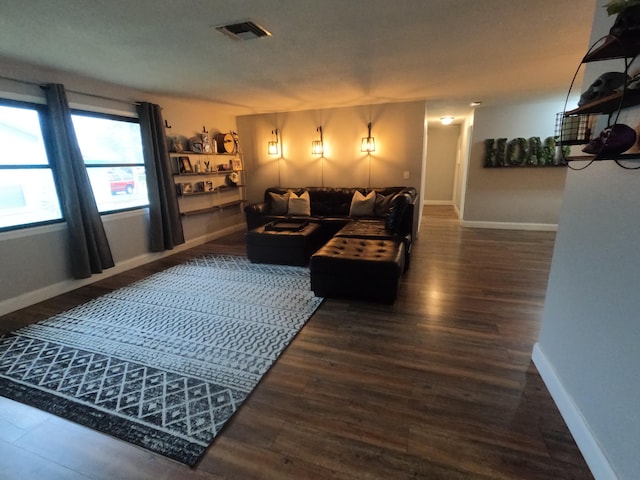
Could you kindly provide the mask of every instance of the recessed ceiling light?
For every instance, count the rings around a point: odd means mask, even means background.
[[[452,123],[454,119],[454,117],[452,116],[443,116],[445,117],[441,117],[440,120],[443,125],[448,125]]]
[[[482,104],[482,102],[480,101],[472,101],[469,105],[472,107],[476,107]]]

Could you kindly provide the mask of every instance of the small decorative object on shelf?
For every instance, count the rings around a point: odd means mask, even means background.
[[[636,143],[637,137],[636,131],[632,128],[624,124],[615,124],[604,129],[599,136],[590,141],[582,150],[584,152],[588,154],[611,154],[618,155],[630,149]]]
[[[578,106],[582,106],[584,105],[614,94],[621,94],[626,84],[631,79],[625,72],[608,72],[601,75],[597,80],[592,83],[586,91],[582,93],[578,102]]]
[[[203,153],[213,153],[213,152],[210,139],[208,133],[206,130],[205,126],[203,126],[203,131],[200,135],[202,144],[202,149]]]
[[[217,147],[217,153],[227,153],[229,154],[233,153],[237,153],[237,142],[232,132],[227,133],[219,133],[215,136]]]
[[[203,153],[203,147],[202,138],[199,136],[194,136],[189,139],[189,150],[195,153]]]
[[[624,41],[635,43],[640,42],[640,0],[612,0],[605,6],[609,15],[617,14],[614,24],[610,30],[610,35],[614,36]]]
[[[167,137],[169,150],[171,152],[181,152],[185,150],[186,137],[179,135],[174,136]]]
[[[238,184],[239,178],[239,174],[236,172],[232,172],[226,176],[226,181],[229,186],[235,186]]]
[[[193,168],[191,164],[190,160],[188,156],[179,156],[177,158],[179,173],[186,174],[194,173],[193,172]]]

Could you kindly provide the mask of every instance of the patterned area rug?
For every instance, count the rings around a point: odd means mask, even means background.
[[[25,403],[138,445],[189,465],[195,464],[215,437],[323,300],[310,291],[309,272],[307,268],[250,263],[244,256],[205,256],[167,270],[18,331],[0,339],[0,395]]]

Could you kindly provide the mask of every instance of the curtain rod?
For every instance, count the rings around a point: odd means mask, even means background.
[[[95,94],[83,92],[72,90],[65,90],[70,93],[71,93],[90,97],[127,104],[136,106],[140,105],[140,102],[136,102]],[[24,80],[14,78],[0,75],[0,79],[6,80],[18,83],[40,87],[47,86],[45,84]]]

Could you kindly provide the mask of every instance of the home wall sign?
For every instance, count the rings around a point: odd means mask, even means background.
[[[506,138],[501,138],[495,139],[491,138],[484,141],[485,145],[484,168],[505,167],[536,167],[559,166],[566,166],[566,162],[560,154],[556,136],[550,136],[543,140],[539,137],[531,137],[527,139],[521,137],[510,140]]]

